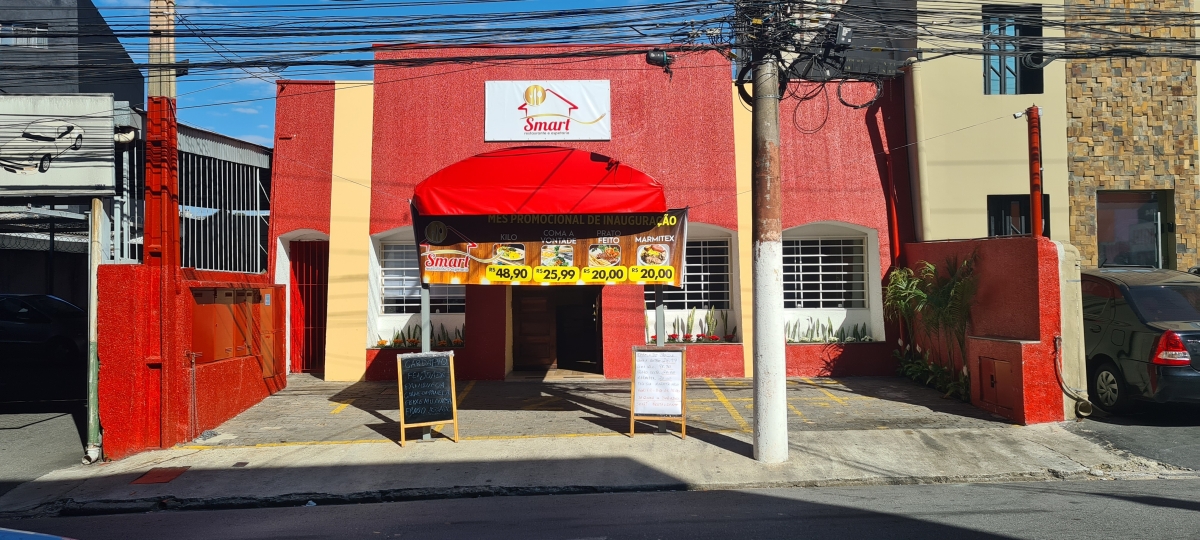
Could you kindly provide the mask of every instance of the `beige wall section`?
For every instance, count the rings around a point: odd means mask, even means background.
[[[1024,118],[1014,119],[1011,115],[1036,104],[1041,107],[1043,152],[1043,188],[1050,198],[1051,239],[1069,240],[1069,206],[1066,125],[1066,74],[1064,61],[1057,61],[1044,68],[1044,92],[1040,94],[1008,95],[983,95],[983,58],[951,56],[918,63],[913,66],[911,122],[917,125],[914,170],[914,201],[919,238],[924,241],[984,237],[988,236],[987,195],[1028,194],[1029,185],[1027,122]],[[978,12],[979,23],[963,27],[964,31],[978,35],[982,24],[982,12]],[[1048,27],[1044,30],[1048,37],[1061,37],[1061,31]],[[1026,5],[1030,3],[995,0],[988,3]],[[1047,6],[1061,6],[1062,2],[1043,2]],[[963,43],[976,49],[979,43]]]
[[[737,200],[737,236],[741,317],[744,370],[745,377],[753,377],[753,357],[751,345],[753,341],[753,285],[752,258],[751,173],[751,143],[752,113],[749,107],[741,100],[735,83],[732,88],[735,147],[735,159]],[[753,90],[752,85],[747,84],[746,88],[752,94]]]
[[[1059,264],[1060,298],[1061,313],[1060,322],[1061,349],[1059,358],[1063,383],[1076,397],[1087,398],[1086,354],[1082,306],[1081,275],[1081,260],[1079,250],[1069,243],[1056,241]],[[1075,418],[1075,400],[1064,391],[1063,404],[1064,419]]]
[[[325,379],[332,381],[358,381],[365,373],[365,343],[368,321],[370,240],[371,162],[373,107],[373,86],[362,82],[336,83],[332,173],[328,305],[326,332]]]

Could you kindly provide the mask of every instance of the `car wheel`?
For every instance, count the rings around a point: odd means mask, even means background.
[[[51,156],[47,154],[43,156],[39,162],[38,171],[43,173],[47,171],[50,165],[51,160]]]
[[[1112,362],[1105,362],[1094,369],[1089,379],[1089,396],[1092,403],[1107,412],[1117,414],[1128,411],[1130,403],[1127,387],[1118,368]]]
[[[71,146],[71,150],[78,150],[81,148],[83,141],[83,135],[78,135],[75,139]]]

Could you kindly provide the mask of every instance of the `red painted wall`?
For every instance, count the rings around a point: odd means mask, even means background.
[[[329,230],[333,151],[334,83],[329,81],[285,81],[277,82],[277,93],[272,180],[272,208],[269,248],[271,252],[268,276],[274,276],[276,238],[284,234],[300,229],[311,229],[327,234]]]
[[[977,254],[978,291],[971,312],[972,321],[968,343],[968,367],[971,373],[972,401],[975,405],[1023,424],[1063,420],[1063,399],[1055,370],[1055,339],[1061,331],[1061,306],[1057,251],[1055,244],[1046,238],[1015,237],[912,244],[905,246],[911,266],[923,260],[943,266],[947,258],[956,257],[961,260],[973,252]],[[991,387],[991,379],[982,377],[981,358],[1007,362],[1012,368],[1010,387],[1001,389],[1001,394],[1012,398],[1008,404],[983,401],[984,386]],[[937,346],[926,342],[925,347]]]
[[[98,355],[100,360],[99,387],[99,405],[104,447],[109,456],[119,458],[143,449],[159,446],[161,429],[159,400],[161,385],[159,364],[148,366],[145,353],[159,337],[132,329],[150,327],[150,297],[148,285],[157,277],[158,273],[143,265],[100,265],[98,279]]]
[[[717,52],[680,55],[672,77],[645,63],[641,54],[576,62],[568,71],[544,60],[477,64],[466,70],[443,65],[397,68],[380,66],[376,69],[371,228],[373,234],[410,224],[408,202],[416,184],[443,168],[472,155],[521,144],[483,142],[486,80],[610,79],[612,111],[612,140],[559,144],[608,155],[664,183],[669,207],[691,207],[690,220],[736,230],[733,122],[730,104],[730,63]],[[456,367],[459,378],[503,378],[503,290],[468,292],[467,315],[468,340]],[[603,294],[605,373],[608,377],[628,377],[631,347],[644,344],[644,303],[641,287],[608,287]],[[377,49],[377,58],[388,59],[502,54],[579,50],[585,47],[534,46],[517,48]],[[716,376],[742,376],[741,347],[726,347],[694,356],[688,368]]]
[[[781,101],[781,170],[784,191],[783,224],[785,229],[822,221],[837,221],[874,229],[878,232],[880,276],[884,283],[896,254],[892,238],[910,242],[915,236],[912,218],[907,157],[903,84],[885,83],[877,100],[867,108],[855,109],[838,101],[839,84],[831,83],[822,87],[816,83],[794,82],[789,88],[794,97]],[[891,353],[893,345],[878,344],[824,345],[787,345],[788,376],[895,375],[898,365]],[[873,83],[849,82],[839,86],[842,96],[849,104],[867,103],[877,90]],[[895,205],[896,224],[888,222],[889,196]],[[885,330],[887,343],[895,343],[895,329],[889,325]]]
[[[281,355],[277,355],[277,375],[264,379],[262,366],[255,357],[244,357],[208,363],[199,358],[195,374],[195,415],[193,409],[190,350],[193,329],[191,288],[264,288],[267,280],[265,274],[252,275],[187,269],[179,271],[180,292],[161,315],[155,286],[160,278],[159,270],[143,265],[101,265],[98,279],[98,351],[100,359],[99,400],[104,453],[108,459],[118,459],[143,450],[169,446],[190,440],[206,429],[211,429],[286,385]],[[174,324],[179,337],[177,349],[157,358],[158,336],[134,330],[150,327],[149,322],[160,315],[169,324]],[[273,305],[279,315],[284,301],[282,288],[275,287]]]
[[[443,168],[475,154],[520,144],[483,142],[485,81],[492,80],[603,79],[611,80],[613,140],[561,143],[610,156],[663,182],[670,207],[691,207],[691,220],[737,231],[735,163],[729,63],[719,52],[679,54],[672,77],[645,63],[640,54],[576,61],[566,70],[560,63],[546,60],[473,63],[469,69],[443,64],[414,67],[376,66],[375,82],[371,234],[411,225],[408,204],[416,184]],[[913,238],[908,183],[902,84],[887,84],[875,104],[857,110],[838,103],[835,84],[803,101],[785,100],[782,121],[785,228],[828,219],[878,229],[883,275],[891,265],[893,236],[906,240]],[[283,164],[303,156],[317,164],[307,168],[327,171],[332,144],[324,139],[332,130],[332,103],[327,82],[301,86],[293,81],[281,83],[277,117],[278,137],[304,131],[305,137],[277,141],[276,186],[291,190],[307,174]],[[642,292],[638,287],[610,287],[603,292],[606,377],[628,377],[630,348],[644,343]],[[873,346],[815,353],[805,348],[789,347],[789,371],[796,375],[816,375],[814,359],[825,358],[830,366],[846,361],[846,367],[833,370],[869,374],[894,374],[889,354],[874,359]],[[472,348],[503,313],[502,308],[468,301],[469,346],[461,354],[461,377],[498,378],[491,370],[492,350]],[[317,178],[326,191],[276,200],[276,208],[287,207],[274,223],[274,234],[302,227],[327,231],[328,174]],[[518,47],[377,48],[377,58],[388,60],[580,51],[595,46],[530,46]],[[689,370],[716,376],[743,376],[742,354],[739,346],[707,349],[693,355]],[[867,102],[876,88],[870,83],[846,83],[841,94],[850,102]],[[887,192],[895,194],[899,222],[893,227],[888,222]],[[327,213],[310,217],[292,206],[319,206]]]
[[[559,144],[608,155],[664,183],[670,208],[693,206],[690,219],[736,230],[736,213],[731,211],[735,192],[733,122],[730,104],[730,63],[717,51],[679,55],[672,77],[645,63],[642,54],[577,61],[564,70],[560,61],[544,60],[473,64],[469,70],[457,65],[437,64],[426,67],[376,67],[371,234],[410,224],[407,203],[416,184],[439,170],[474,154],[523,144],[483,142],[485,82],[489,80],[610,79],[612,111],[612,140],[563,143]],[[572,51],[597,48],[573,46],[529,46],[516,48],[496,47],[416,49],[377,49],[377,59],[392,59]],[[703,204],[720,199],[728,204]]]
[[[888,342],[837,344],[791,344],[786,347],[787,375],[791,377],[881,376],[896,375],[898,364],[892,355],[895,345]]]

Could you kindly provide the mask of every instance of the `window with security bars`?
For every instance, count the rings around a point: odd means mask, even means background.
[[[863,238],[812,238],[812,239],[784,240],[784,308],[866,308],[866,275],[865,244]]]
[[[664,287],[664,305],[666,309],[730,309],[730,273],[731,269],[730,244],[729,240],[695,240],[686,242],[684,262],[684,274],[681,287]],[[646,286],[645,293],[646,309],[654,309],[654,286]]]
[[[13,46],[37,48],[48,48],[48,28],[43,25],[23,23],[0,23],[0,46]]]
[[[384,314],[420,313],[420,294],[419,259],[417,246],[412,244],[383,244],[381,256],[382,298],[382,309]],[[435,313],[465,313],[465,285],[430,285],[430,301],[431,311]]]
[[[1042,28],[1040,7],[1012,6],[983,6],[983,41],[984,95],[1039,94],[1043,92],[1043,70],[1027,66],[1024,58],[1033,63],[1040,63],[1043,59],[1041,44]]]

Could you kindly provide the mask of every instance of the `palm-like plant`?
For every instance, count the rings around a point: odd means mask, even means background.
[[[885,313],[889,320],[899,320],[902,329],[914,344],[918,327],[929,340],[941,340],[944,345],[945,359],[940,358],[940,352],[933,348],[929,352],[935,362],[927,362],[918,358],[920,351],[908,349],[899,352],[901,359],[932,373],[930,378],[947,379],[942,385],[947,386],[948,395],[957,392],[967,399],[969,373],[966,366],[966,338],[971,319],[970,309],[977,288],[975,272],[976,252],[963,259],[951,257],[946,260],[944,271],[927,261],[918,262],[916,272],[907,268],[896,269],[890,274],[884,297]],[[955,361],[955,349],[958,353],[959,361]],[[935,376],[943,371],[945,377]]]
[[[918,314],[925,310],[928,300],[928,296],[922,285],[922,281],[911,269],[902,267],[894,270],[890,273],[889,280],[884,292],[885,316],[890,320],[898,320],[901,326],[901,335],[908,335],[911,342],[916,332],[916,321]]]

